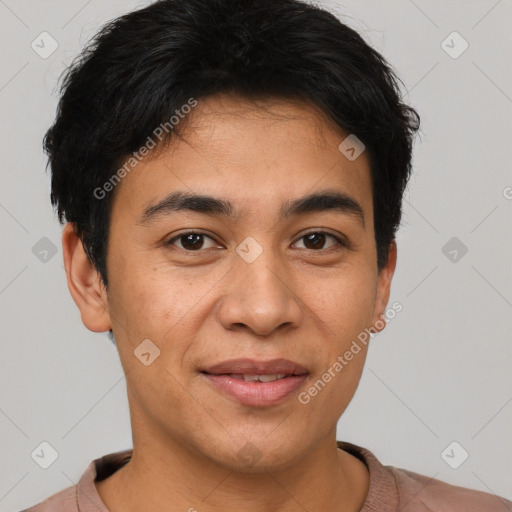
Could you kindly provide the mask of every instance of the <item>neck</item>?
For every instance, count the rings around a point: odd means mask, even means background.
[[[356,512],[360,510],[368,493],[369,477],[367,467],[353,456],[337,448],[335,438],[336,432],[334,429],[315,449],[280,469],[272,468],[248,471],[233,471],[177,443],[157,439],[153,436],[138,438],[134,434],[134,446],[132,460],[104,481],[95,483],[100,495],[110,512],[131,512],[145,510],[214,512],[228,510],[239,509],[249,512],[288,512],[300,510],[330,510],[338,512]]]

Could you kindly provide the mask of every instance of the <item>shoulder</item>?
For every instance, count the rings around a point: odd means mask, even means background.
[[[109,512],[98,493],[94,483],[97,479],[101,480],[106,478],[119,469],[123,465],[131,459],[132,450],[130,449],[105,455],[90,462],[77,484],[64,489],[52,495],[45,500],[20,512]]]
[[[338,441],[338,447],[357,457],[367,465],[370,476],[369,491],[361,512],[441,512],[512,512],[512,502],[504,498],[488,493],[457,486],[427,476],[394,466],[382,464],[370,450],[351,443]]]
[[[453,485],[434,478],[403,469],[385,465],[386,470],[392,474],[396,482],[400,505],[402,512],[434,511],[453,512],[512,512],[512,502],[492,494]]]
[[[76,495],[76,485],[73,485],[58,492],[52,495],[43,501],[34,505],[31,507],[20,512],[77,512]]]

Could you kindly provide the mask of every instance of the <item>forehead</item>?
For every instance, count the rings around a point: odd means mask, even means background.
[[[128,175],[122,179],[115,192],[114,208],[140,213],[154,202],[165,197],[172,189],[220,197],[230,197],[237,210],[249,212],[269,207],[269,202],[275,201],[280,212],[283,202],[312,192],[316,189],[335,188],[354,197],[368,213],[371,209],[371,180],[368,156],[364,152],[354,160],[349,160],[338,147],[349,136],[319,109],[305,102],[273,99],[255,102],[237,97],[215,96],[201,101],[184,119],[168,145],[156,149],[138,163]]]

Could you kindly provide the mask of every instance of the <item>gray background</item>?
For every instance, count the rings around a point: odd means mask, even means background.
[[[360,387],[339,425],[338,438],[370,448],[381,461],[453,483],[512,498],[512,360],[512,199],[511,145],[512,79],[511,63],[512,0],[389,1],[353,0],[326,4],[358,30],[394,65],[408,90],[406,100],[421,112],[423,133],[415,148],[415,171],[405,197],[403,223],[398,236],[399,257],[390,302],[399,301],[404,308],[373,341]],[[1,154],[0,226],[1,230],[0,301],[2,341],[0,404],[1,459],[0,474],[0,509],[7,512],[19,511],[74,483],[93,458],[132,446],[124,376],[114,347],[105,334],[93,334],[84,327],[66,286],[60,243],[61,229],[49,203],[49,180],[40,143],[55,114],[57,78],[63,69],[104,22],[143,3],[123,0],[58,1],[0,0],[0,42],[2,49],[0,74]],[[43,440],[49,442],[60,455],[48,469],[39,468],[30,455]],[[43,30],[49,32],[60,46],[48,59],[41,58],[30,46]],[[458,469],[451,469],[440,454],[455,440],[470,456]],[[456,30],[470,47],[456,59],[447,54],[441,43]],[[453,35],[446,42],[452,53],[460,50],[464,41]],[[40,256],[50,242],[58,249],[55,255]],[[452,464],[461,458],[461,447],[449,452]],[[452,248],[442,249],[452,237],[457,237]],[[469,250],[462,257],[461,243]]]

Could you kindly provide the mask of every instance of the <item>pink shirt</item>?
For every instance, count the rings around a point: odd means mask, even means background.
[[[360,512],[512,512],[512,502],[491,494],[456,486],[409,471],[391,466],[383,466],[369,450],[347,442],[338,441],[338,447],[357,457],[365,463],[369,469],[370,483],[368,495]],[[81,477],[77,485],[71,486],[51,496],[44,501],[22,512],[108,512],[97,491],[93,481],[105,479],[131,459],[132,449],[106,455],[91,462]]]

